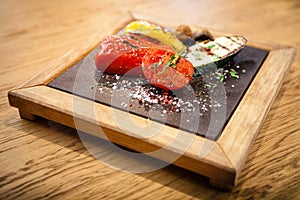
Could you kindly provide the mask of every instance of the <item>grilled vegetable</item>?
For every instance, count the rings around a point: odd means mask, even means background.
[[[207,40],[214,40],[214,39],[213,35],[206,29],[204,28],[200,30],[198,30],[195,32],[194,32],[192,36],[191,36],[193,40],[200,42]]]
[[[190,46],[187,50],[185,57],[194,65],[195,69],[194,76],[200,76],[198,69],[206,65],[214,64],[218,67],[228,61],[245,47],[246,41],[245,37],[237,36],[225,36],[223,37],[219,37],[214,40],[207,40],[200,42],[198,42],[194,45]]]
[[[146,54],[149,49],[154,48],[167,49],[171,50],[172,48],[160,44],[152,40],[145,36],[138,35],[132,34],[125,34],[123,35],[112,35],[105,38],[100,42],[99,49],[98,53],[96,54],[95,61],[96,66],[100,71],[108,73],[123,74],[131,75],[135,76],[142,75],[143,73],[141,68],[144,55]]]
[[[141,34],[146,35],[159,41],[163,44],[170,46],[175,49],[176,52],[180,52],[184,50],[186,48],[185,47],[182,42],[178,39],[176,37],[172,31],[172,30],[150,23],[146,21],[133,21],[126,26],[124,30],[124,33],[130,33]]]
[[[191,28],[189,26],[185,25],[181,25],[176,28],[176,32],[183,34],[189,37],[192,37],[193,34]]]
[[[194,71],[194,67],[191,63],[181,56],[173,51],[162,49],[151,49],[145,56],[143,60],[143,70],[145,77],[149,80],[151,84],[166,90],[174,90],[179,89],[187,85],[191,79]]]

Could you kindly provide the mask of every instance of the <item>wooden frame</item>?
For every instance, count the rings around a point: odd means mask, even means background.
[[[109,24],[119,24],[115,27],[109,27],[103,24],[103,30],[109,30],[99,35],[93,37],[82,46],[68,53],[59,59],[46,69],[23,84],[19,87],[9,92],[8,94],[10,105],[18,108],[21,117],[30,120],[34,120],[37,115],[57,122],[73,128],[79,128],[75,124],[73,118],[76,114],[76,119],[80,124],[80,130],[96,136],[102,137],[98,131],[100,125],[105,132],[109,140],[140,152],[149,152],[167,146],[170,142],[174,140],[177,134],[181,134],[188,138],[193,137],[192,142],[179,158],[173,164],[203,175],[209,177],[211,185],[227,190],[231,189],[236,183],[239,174],[246,160],[247,156],[265,118],[278,92],[295,54],[295,49],[287,46],[249,40],[248,45],[268,50],[269,54],[226,126],[218,140],[214,141],[205,138],[192,135],[183,131],[178,132],[178,129],[166,126],[150,139],[148,138],[143,138],[142,134],[135,130],[129,130],[130,133],[123,133],[114,121],[113,114],[114,109],[110,107],[82,98],[75,97],[81,102],[87,105],[94,106],[94,110],[96,114],[95,118],[91,117],[87,111],[83,108],[74,110],[72,106],[74,95],[48,87],[47,84],[85,56],[98,44],[100,38],[113,33],[125,24],[132,20],[132,17],[111,20]],[[128,113],[125,113],[134,121],[139,124],[147,125],[148,120]],[[168,149],[169,152],[175,154],[182,151],[179,145]],[[199,152],[208,147],[209,149],[205,155],[199,157]],[[157,159],[168,160],[164,155],[158,155]],[[214,32],[215,35],[220,35],[221,33]],[[196,30],[197,26],[192,28]]]

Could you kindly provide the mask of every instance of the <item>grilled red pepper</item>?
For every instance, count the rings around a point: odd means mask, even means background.
[[[152,49],[144,56],[143,63],[143,71],[146,78],[150,81],[152,85],[168,90],[175,90],[183,87],[187,85],[191,79],[194,72],[194,68],[192,64],[184,58],[179,55],[173,51],[168,50],[164,49]]]
[[[142,75],[142,61],[144,56],[150,48],[163,48],[170,49],[171,47],[164,46],[157,41],[150,38],[142,35],[130,34],[125,34],[123,35],[112,35],[107,37],[100,42],[100,47],[99,51],[96,56],[95,61],[96,66],[100,71],[108,73],[122,74],[133,75]]]

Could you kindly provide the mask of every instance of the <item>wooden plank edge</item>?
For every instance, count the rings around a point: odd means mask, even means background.
[[[226,190],[232,189],[236,181],[236,171],[228,160],[223,151],[218,144],[213,141],[197,136],[202,139],[196,139],[183,155],[172,164],[176,165],[202,175],[209,177],[210,181],[210,184],[221,189]],[[74,112],[70,109],[61,109],[53,103],[49,104],[41,101],[38,96],[33,96],[31,92],[38,92],[42,89],[46,88],[54,91],[64,96],[68,96],[69,100],[73,98],[71,94],[65,93],[46,86],[35,86],[35,87],[20,89],[9,92],[9,99],[10,105],[19,108],[20,112],[29,114],[29,119],[33,116],[39,116],[55,121],[72,128],[77,128],[74,122]],[[106,133],[110,141],[114,142],[140,152],[149,152],[157,150],[163,146],[163,141],[155,142],[124,134],[119,130],[113,129],[109,126],[101,127]],[[81,131],[83,131],[93,135],[99,137],[99,133],[95,130],[99,129],[99,124],[90,120],[87,120],[83,115],[76,123],[81,123]],[[213,145],[209,152],[203,158],[198,155],[204,140],[206,144],[213,144]],[[172,149],[171,152],[166,153],[176,154],[177,152]],[[168,160],[163,157],[158,156],[157,158],[163,160]],[[84,101],[90,101],[85,99],[84,99]],[[66,106],[69,108],[72,106]]]
[[[29,79],[20,85],[16,87],[16,89],[34,87],[32,86],[45,85],[47,84],[64,72],[73,65],[80,61],[83,57],[87,55],[93,47],[91,47],[88,45],[84,46],[79,46],[76,48],[67,52],[62,56],[52,62],[45,68],[38,73],[34,75]],[[84,54],[82,51],[83,49],[85,52]],[[80,50],[81,47],[81,52]]]
[[[259,71],[237,108],[230,120],[224,129],[222,134],[217,142],[219,143],[235,169],[238,177],[240,172],[241,171],[257,135],[258,134],[263,123],[277,95],[293,61],[296,53],[296,48],[288,48],[286,47],[282,49],[278,49],[271,51],[269,56],[264,63],[262,68],[265,68]],[[256,120],[253,120],[249,126],[251,126],[251,132],[238,132],[238,129],[234,123],[240,118],[243,119],[244,112],[249,112],[249,109],[245,105],[245,101],[251,101],[251,95],[260,89],[258,87],[266,82],[266,80],[262,80],[262,78],[266,73],[267,67],[273,67],[268,65],[279,58],[278,61],[281,67],[281,74],[278,74],[278,77],[272,76],[271,79],[271,83],[275,85],[276,90],[272,90],[272,94],[264,97],[267,102],[266,107],[255,108],[262,111],[256,116]],[[243,139],[247,139],[248,141],[243,141]],[[253,115],[248,117],[253,118]],[[243,143],[245,144],[243,147]]]

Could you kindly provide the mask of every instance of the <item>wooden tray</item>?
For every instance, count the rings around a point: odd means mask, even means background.
[[[130,17],[112,19],[110,23],[99,25],[102,32],[76,49],[69,52],[55,62],[45,70],[35,76],[19,87],[9,92],[8,97],[11,106],[17,107],[22,118],[34,120],[37,115],[79,130],[124,146],[139,152],[151,152],[161,148],[166,150],[164,154],[152,154],[157,158],[168,162],[171,154],[179,157],[173,164],[209,177],[211,185],[227,190],[231,189],[236,183],[239,174],[245,162],[251,147],[269,109],[277,94],[295,54],[295,49],[287,46],[270,43],[249,41],[248,46],[268,51],[268,54],[245,93],[228,120],[220,136],[214,141],[171,126],[165,125],[150,137],[145,137],[145,134],[137,129],[128,127],[126,131],[118,126],[121,121],[116,122],[114,117],[117,113],[131,119],[136,125],[144,126],[156,124],[161,127],[160,122],[154,122],[143,117],[108,106],[49,86],[50,83],[77,63],[92,51],[97,46],[100,39],[109,34],[113,34],[134,18]],[[99,124],[102,129],[106,135],[99,133]],[[93,114],[91,114],[87,107],[93,107]],[[223,33],[213,32],[214,35],[227,35]],[[198,30],[199,26],[192,26],[192,30]],[[74,99],[76,99],[76,110],[73,106]],[[118,24],[112,28],[111,24]]]

